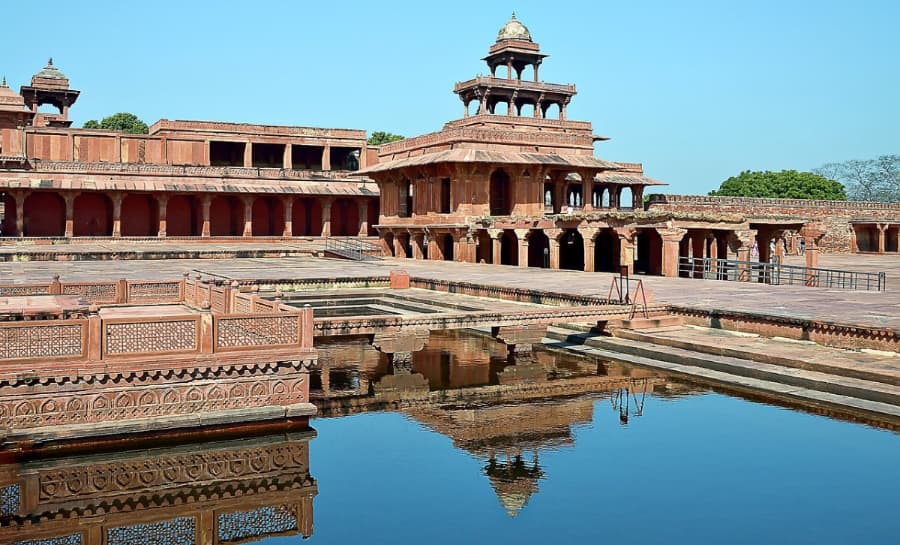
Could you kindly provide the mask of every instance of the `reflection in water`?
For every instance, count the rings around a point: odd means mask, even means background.
[[[309,428],[301,432],[256,438],[44,459],[0,466],[0,543],[37,545],[88,544],[125,545],[225,543],[252,541],[271,536],[310,535],[312,531],[312,501],[318,489],[309,469],[309,442],[316,434]]]

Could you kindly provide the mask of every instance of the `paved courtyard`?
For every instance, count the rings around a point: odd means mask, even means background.
[[[364,262],[298,257],[275,258],[96,261],[61,262],[44,261],[0,263],[0,282],[46,282],[58,273],[63,281],[84,281],[121,278],[138,279],[173,278],[189,270],[235,278],[275,279],[280,278],[332,278],[344,276],[387,275],[391,269],[404,268],[413,275],[438,279],[469,281],[493,285],[541,289],[585,295],[607,295],[613,274],[521,268],[508,266],[392,259]],[[656,301],[708,309],[722,309],[765,313],[773,315],[900,329],[900,255],[856,255],[852,256],[822,256],[819,266],[866,271],[886,271],[888,291],[879,293],[793,286],[771,286],[762,284],[640,276]],[[792,257],[788,262],[798,261],[802,258]]]

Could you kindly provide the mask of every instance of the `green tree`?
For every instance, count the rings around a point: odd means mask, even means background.
[[[119,131],[128,134],[147,134],[149,130],[148,125],[133,114],[122,112],[104,118],[99,122],[95,120],[89,120],[84,124],[84,128],[93,129],[102,129]]]
[[[385,144],[388,143],[405,139],[404,136],[382,131],[375,131],[368,137],[367,144],[372,146]]]
[[[844,184],[847,190],[848,199],[853,201],[886,202],[900,202],[900,155],[884,155],[874,159],[862,160],[850,160],[838,163],[829,163],[817,168],[813,172],[839,181]]]
[[[810,172],[800,172],[793,170],[784,170],[779,172],[763,171],[745,171],[722,182],[721,187],[708,193],[715,196],[727,196],[829,200],[846,200],[846,195],[844,187],[841,183],[821,175]]]

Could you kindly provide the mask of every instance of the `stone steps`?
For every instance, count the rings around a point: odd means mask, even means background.
[[[682,349],[704,354],[731,357],[780,366],[819,372],[839,376],[883,383],[895,386],[900,386],[900,375],[882,370],[870,368],[857,368],[835,365],[821,359],[817,361],[811,359],[803,359],[745,349],[727,347],[720,344],[709,344],[687,340],[656,336],[652,332],[620,329],[613,332],[614,337]],[[666,330],[671,331],[678,328]]]
[[[762,391],[786,399],[848,408],[869,413],[900,418],[900,387],[884,383],[761,362],[730,356],[707,354],[681,348],[662,346],[623,338],[603,337],[588,331],[582,325],[573,328],[554,326],[549,328],[545,343],[558,347],[599,357],[752,390]]]

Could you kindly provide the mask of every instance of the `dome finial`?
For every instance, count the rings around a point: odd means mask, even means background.
[[[4,88],[8,88],[6,77],[5,74],[2,78],[2,82],[0,82],[0,87]]]
[[[48,66],[53,66],[53,60],[52,56],[51,56],[48,61]]]
[[[518,20],[515,12],[512,12],[511,18],[507,22],[499,31],[497,41],[512,39],[531,42],[532,40],[530,33],[526,27]]]

